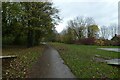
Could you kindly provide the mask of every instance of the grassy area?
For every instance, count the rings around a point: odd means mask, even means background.
[[[118,74],[118,69],[119,68],[108,65],[105,63],[95,61],[92,59],[96,56],[94,55],[99,55],[103,58],[108,59],[117,58],[119,57],[120,59],[120,56],[118,56],[118,52],[108,51],[100,50],[96,48],[99,48],[103,46],[99,46],[85,45],[79,45],[69,44],[55,43],[51,43],[51,45],[55,47],[58,50],[66,65],[68,65],[71,70],[76,76],[76,77],[81,78],[116,78],[120,77]],[[103,47],[107,47],[109,46],[105,46]]]
[[[7,46],[7,48],[3,48],[2,53],[2,55],[16,55],[17,57],[16,59],[12,60],[10,61],[12,62],[4,63],[3,62],[3,67],[2,72],[3,78],[25,78],[26,76],[27,71],[36,60],[37,58],[41,56],[44,48],[44,46],[42,45],[34,47],[31,48],[27,48],[18,46]],[[5,65],[9,63],[10,63],[10,65]]]

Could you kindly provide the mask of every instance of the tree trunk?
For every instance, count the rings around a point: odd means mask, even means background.
[[[27,47],[29,48],[33,46],[33,30],[28,30],[27,43]]]
[[[14,39],[13,44],[18,45],[20,44],[20,34],[19,34],[17,35],[16,35]]]
[[[34,45],[39,45],[40,33],[41,32],[37,31],[35,33],[35,40]]]

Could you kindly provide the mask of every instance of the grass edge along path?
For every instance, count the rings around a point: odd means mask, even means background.
[[[70,68],[74,75],[78,78],[120,78],[120,77],[118,73],[119,72],[118,69],[119,68],[113,67],[112,66],[105,64],[107,63],[104,63],[93,61],[93,57],[97,54],[97,55],[101,55],[102,57],[111,59],[114,58],[118,58],[118,52],[109,51],[99,50],[97,48],[103,47],[101,46],[84,45],[77,45],[71,44],[55,43],[49,43],[53,46],[58,50],[66,65]]]
[[[7,48],[3,48],[2,53],[2,55],[17,55],[17,58],[13,60],[11,60],[10,65],[6,66],[2,68],[2,77],[5,78],[25,78],[26,76],[27,70],[32,67],[30,66],[34,63],[35,63],[36,60],[40,57],[41,57],[42,53],[44,49],[44,45],[40,45],[35,47],[29,48],[28,48],[17,46],[17,47],[15,46]],[[3,65],[5,64],[4,62]]]

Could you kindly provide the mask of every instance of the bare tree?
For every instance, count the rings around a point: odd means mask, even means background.
[[[118,34],[118,28],[117,24],[114,23],[109,25],[109,29],[111,37],[112,37],[116,34]]]
[[[91,17],[85,17],[79,16],[81,17],[76,17],[75,19],[68,21],[68,27],[69,27],[74,30],[74,32],[76,35],[78,39],[86,37],[88,37],[88,32],[89,34],[88,30],[88,26],[95,24],[95,22],[93,18]]]
[[[95,24],[95,22],[93,18],[91,17],[86,17],[85,20],[86,26],[89,26]]]
[[[70,20],[68,23],[68,28],[69,26],[72,30],[73,28],[74,33],[75,33],[77,38],[79,39],[83,37],[83,33],[84,29],[83,22],[82,18],[78,17],[73,20]]]
[[[90,32],[89,31],[88,26],[96,24],[95,23],[95,22],[93,18],[91,17],[87,17],[85,18],[85,22],[86,30],[85,31],[86,37],[89,37]]]
[[[102,26],[100,32],[101,30],[101,37],[105,39],[109,39],[107,38],[112,37],[116,34],[118,34],[118,28],[117,24],[113,23],[115,24],[111,24],[107,27],[108,26]]]
[[[100,27],[101,37],[104,38],[105,38],[106,31],[106,27],[105,29],[106,26],[102,26]]]
[[[100,30],[101,34],[101,37],[105,39],[108,39],[110,35],[110,31],[108,27],[106,26],[101,26]]]

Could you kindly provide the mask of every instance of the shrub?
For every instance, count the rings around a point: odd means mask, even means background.
[[[87,45],[91,45],[95,44],[95,38],[85,38],[84,40],[83,38],[83,42],[82,40],[83,44]]]
[[[8,45],[13,44],[14,38],[15,37],[9,36],[5,37],[2,37],[2,45]]]
[[[74,41],[75,44],[79,44],[88,45],[94,45],[95,43],[95,41],[96,39],[92,37],[93,38],[86,38]]]
[[[100,39],[96,39],[98,40],[95,40],[95,44],[101,46],[105,45],[105,44],[104,40]]]
[[[115,36],[111,39],[113,47],[114,46],[120,46],[120,35],[115,34]]]
[[[105,46],[109,46],[113,44],[112,43],[111,40],[104,40],[105,45],[104,43]]]
[[[114,46],[120,46],[120,41],[111,41],[111,44]]]
[[[104,46],[119,46],[120,45],[120,41],[106,40],[108,39],[104,40],[106,39],[99,39],[95,41],[96,46],[97,45]]]

